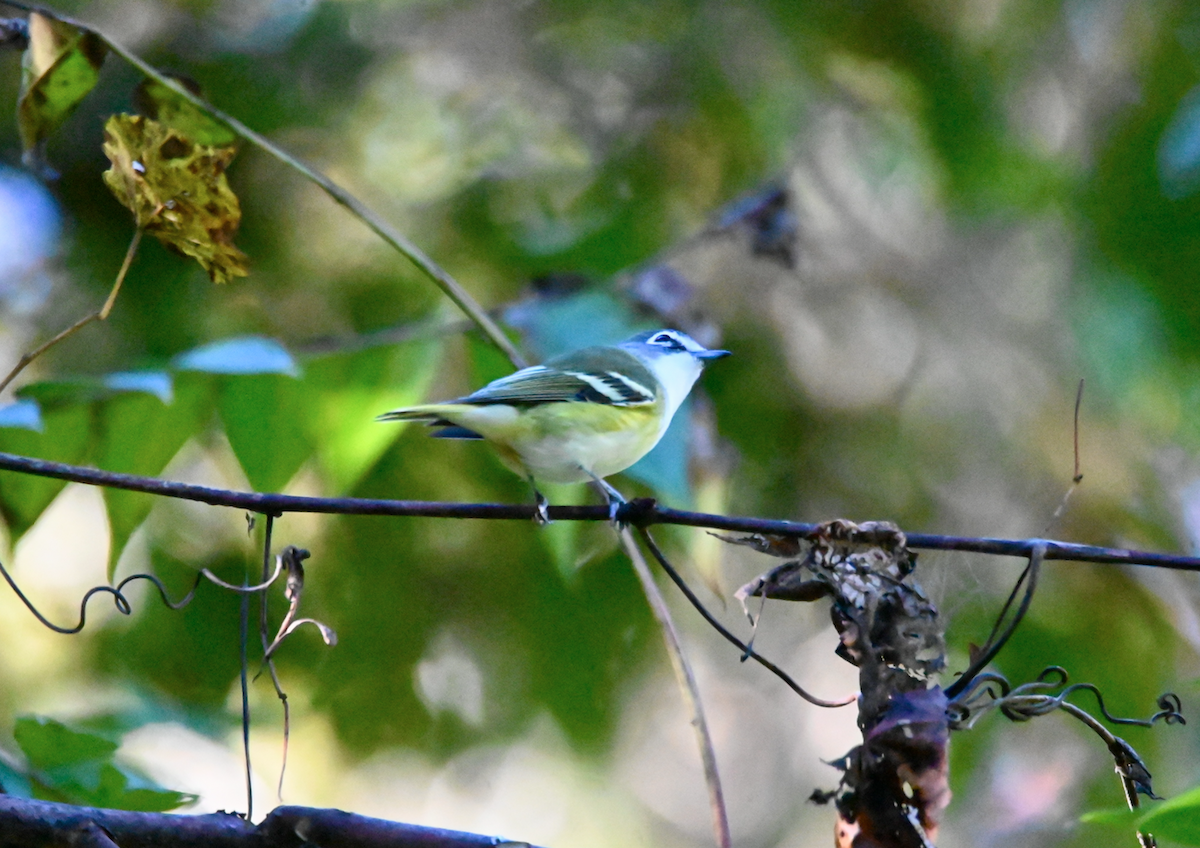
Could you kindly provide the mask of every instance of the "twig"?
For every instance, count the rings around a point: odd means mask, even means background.
[[[1073,429],[1074,472],[1071,483],[1043,532],[1043,534],[1049,533],[1051,529],[1063,514],[1071,497],[1083,478],[1081,470],[1079,439],[1079,424],[1081,404],[1085,382],[1082,377],[1078,384],[1074,408]]]
[[[978,656],[955,682],[945,688],[946,698],[953,699],[968,686],[974,677],[992,661],[1013,634],[1028,610],[1034,594],[1041,565],[1046,555],[1045,542],[1036,545],[1030,555],[1028,564],[1015,585],[1012,593],[1002,609],[987,644]],[[995,634],[1015,595],[1022,582],[1027,580],[1026,589],[1020,605],[1003,634],[996,638]]]
[[[275,571],[264,579],[261,583],[253,585],[235,585],[222,580],[207,568],[201,569],[201,575],[217,586],[235,592],[247,595],[261,593],[276,581],[281,571],[281,566],[277,564]]]
[[[1103,740],[1113,758],[1128,806],[1132,811],[1140,807],[1139,792],[1158,799],[1151,786],[1151,776],[1137,752],[1124,740],[1112,733],[1096,718],[1067,699],[1077,691],[1090,691],[1095,697],[1101,713],[1108,722],[1151,728],[1157,722],[1182,725],[1186,723],[1180,712],[1180,699],[1173,693],[1166,693],[1157,700],[1159,711],[1146,719],[1115,717],[1108,712],[1098,687],[1091,683],[1067,685],[1067,672],[1062,667],[1052,666],[1043,670],[1035,680],[1013,688],[1003,676],[996,674],[979,674],[970,679],[966,690],[948,704],[947,713],[952,730],[970,729],[983,713],[997,708],[1010,720],[1023,722],[1061,710],[1082,722]],[[1153,835],[1139,830],[1137,837],[1141,848],[1153,848],[1157,844]]]
[[[0,0],[11,7],[41,14],[92,32],[104,42],[110,50],[144,74],[226,126],[240,137],[257,147],[314,183],[366,225],[388,244],[404,256],[441,289],[479,328],[488,339],[507,356],[515,367],[522,368],[528,364],[499,327],[465,289],[442,267],[383,218],[327,176],[288,153],[237,119],[212,105],[169,76],[162,73],[133,53],[94,27],[42,6],[17,0]]]
[[[247,577],[244,582],[239,611],[239,643],[242,735],[247,806],[245,817],[248,822],[253,819],[253,801],[252,772],[250,753],[250,721],[248,665],[249,616],[250,610],[250,588]],[[269,569],[269,561],[274,519],[273,515],[267,513],[264,533],[262,573],[264,580]],[[265,617],[265,594],[260,594],[260,603]],[[248,520],[248,528],[251,533],[255,522]]]
[[[1074,447],[1074,474],[1072,480],[1075,485],[1082,481],[1083,476],[1081,472],[1079,444],[1079,419],[1081,404],[1085,383],[1084,379],[1081,378],[1078,385],[1074,411],[1073,441]]]
[[[702,617],[728,641],[740,649],[743,659],[752,658],[768,669],[805,700],[819,707],[836,708],[854,703],[856,696],[852,696],[840,701],[825,700],[812,695],[802,688],[785,672],[773,663],[760,655],[740,640],[719,622],[704,606],[699,599],[674,568],[654,541],[647,529],[639,526],[639,533],[655,559]]]
[[[0,452],[0,469],[92,485],[128,490],[275,515],[293,512],[357,515],[377,515],[531,521],[535,511],[533,504],[465,503],[378,499],[308,497],[226,490],[148,477],[118,473]],[[1088,545],[1039,538],[1011,539],[906,533],[910,549],[947,550],[1028,558],[1037,546],[1044,546],[1044,560],[1079,561],[1106,564],[1143,565],[1200,572],[1200,557]],[[824,525],[783,520],[717,515],[662,507],[650,498],[631,501],[619,514],[620,519],[634,526],[668,524],[811,539]],[[610,521],[608,506],[549,506],[551,520]]]
[[[621,541],[630,559],[652,611],[660,625],[672,666],[692,716],[692,724],[700,751],[713,821],[714,834],[719,848],[732,848],[731,835],[713,746],[704,715],[700,693],[666,603],[632,534],[626,526],[620,529]]]
[[[107,320],[135,255],[144,230],[139,227],[135,231],[111,291],[101,309],[81,319],[29,353],[23,354],[9,374],[0,381],[0,393],[4,390],[25,368],[41,355],[91,322]]]
[[[267,668],[278,699],[280,700],[283,712],[283,746],[280,770],[277,786],[277,799],[282,801],[282,789],[287,765],[290,737],[290,708],[287,696],[283,690],[274,664],[271,658],[272,648],[269,635],[268,602],[267,596],[264,592],[260,597],[260,625],[259,630],[263,653],[263,663]],[[268,567],[270,549],[269,545],[264,545],[263,573],[265,578]],[[276,558],[276,576],[284,566],[284,557],[279,554]]]

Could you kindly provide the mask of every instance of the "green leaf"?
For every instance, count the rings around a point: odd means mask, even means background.
[[[176,391],[168,375],[157,372],[135,375],[110,375],[105,385],[129,386],[130,390],[117,393],[98,406],[96,417],[98,436],[95,454],[95,465],[106,470],[145,476],[157,476],[188,439],[209,425],[212,394],[210,380],[180,380]],[[102,492],[106,505],[111,534],[109,578],[130,536],[146,517],[156,499],[148,494],[104,487]]]
[[[119,747],[117,743],[97,735],[73,730],[56,720],[35,716],[21,716],[15,722],[14,737],[28,761],[32,770],[51,771],[104,759],[111,757]]]
[[[40,405],[35,401],[28,399],[21,399],[0,408],[0,428],[17,428],[29,430],[35,432],[41,432],[44,426],[42,421]]]
[[[261,492],[279,492],[314,451],[305,422],[309,413],[309,394],[303,382],[292,377],[276,374],[259,374],[243,376],[230,376],[219,379],[218,410],[231,446],[254,489]]]
[[[13,735],[28,761],[34,797],[115,809],[142,811],[166,811],[195,800],[195,796],[161,788],[133,770],[114,763],[111,759],[119,747],[116,742],[97,734],[74,730],[55,720],[41,717],[21,716],[16,721]]]
[[[1132,810],[1126,807],[1121,807],[1086,812],[1080,818],[1081,823],[1096,825],[1118,827],[1129,830],[1135,829],[1138,818],[1144,814],[1144,809]]]
[[[318,358],[306,362],[305,384],[310,407],[304,416],[325,477],[335,492],[349,491],[396,438],[398,428],[375,420],[376,416],[388,410],[420,402],[426,396],[443,346],[439,341],[422,341]]]
[[[23,146],[27,152],[33,150],[61,125],[96,84],[107,49],[102,40],[94,32],[79,29],[34,11],[29,18],[29,46],[24,55],[22,81],[18,105],[18,123]]]
[[[132,771],[110,763],[106,763],[100,766],[99,778],[95,791],[84,803],[97,807],[142,812],[164,812],[195,801],[197,795],[164,789],[151,785],[138,785],[149,783]]]
[[[202,145],[214,147],[227,147],[237,142],[237,135],[225,125],[217,121],[159,81],[147,78],[135,90],[134,96],[138,109],[148,117],[161,123]],[[176,82],[198,96],[201,94],[199,85],[190,79],[173,75]]]
[[[172,365],[179,370],[200,371],[219,374],[284,374],[297,377],[299,369],[290,353],[277,340],[255,336],[245,336],[226,339],[196,348],[178,356]]]
[[[654,323],[636,312],[625,298],[620,298],[605,287],[589,287],[573,293],[534,296],[508,308],[504,316],[506,322],[522,331],[530,348],[544,360],[588,345],[615,344],[642,330],[655,329]]]
[[[91,440],[91,411],[88,405],[72,404],[59,404],[42,408],[43,429],[41,433],[21,428],[0,427],[0,451],[78,465],[86,458]],[[0,474],[0,510],[9,528],[10,544],[14,545],[66,485],[65,481],[2,470]]]
[[[1200,846],[1200,787],[1195,787],[1156,806],[1154,810],[1138,821],[1138,829],[1144,832],[1152,832],[1156,837],[1168,839],[1185,845]]]
[[[126,392],[140,392],[155,396],[165,404],[171,403],[174,395],[174,388],[171,375],[165,372],[157,371],[145,371],[141,372],[118,372],[107,375],[103,378],[103,385],[115,391]]]
[[[147,476],[157,475],[185,442],[209,423],[212,391],[209,381],[180,380],[181,389],[176,392],[170,375],[164,372],[123,372],[95,380],[46,381],[27,385],[19,391],[21,400],[0,411],[0,449],[76,464],[86,458],[105,470]],[[0,505],[14,530],[14,538],[30,526],[64,485],[60,481],[13,474],[11,480],[0,478]],[[111,530],[110,568],[114,565],[130,535],[144,519],[155,499],[149,495],[104,487],[103,492]],[[30,424],[40,424],[43,432],[31,431]]]
[[[100,381],[84,378],[67,378],[65,379],[45,380],[27,384],[18,389],[16,393],[20,399],[33,401],[43,408],[48,409],[66,406],[84,404],[107,397],[111,393]]]

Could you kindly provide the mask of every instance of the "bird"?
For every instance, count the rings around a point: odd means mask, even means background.
[[[433,437],[487,440],[505,466],[528,481],[537,503],[534,519],[548,524],[548,503],[537,484],[595,482],[606,498],[614,524],[623,496],[604,479],[630,467],[656,445],[709,361],[730,355],[729,350],[707,349],[685,333],[671,328],[643,332],[615,345],[581,348],[496,380],[467,396],[447,401],[400,408],[378,415],[377,421],[419,421],[434,428]]]

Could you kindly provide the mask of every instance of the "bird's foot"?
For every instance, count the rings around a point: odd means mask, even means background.
[[[538,488],[536,483],[531,474],[526,478],[534,495],[536,504],[534,513],[532,517],[535,524],[539,526],[545,526],[551,523],[548,511],[548,501]]]
[[[591,475],[605,499],[608,506],[609,523],[619,532],[625,528],[626,524],[622,519],[623,508],[627,506],[627,502],[621,493],[603,479],[595,475]]]
[[[533,522],[539,526],[545,526],[551,523],[548,511],[548,500],[539,492],[535,492],[536,496],[536,505],[533,517]]]

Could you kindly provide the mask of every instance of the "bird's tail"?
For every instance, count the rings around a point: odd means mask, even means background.
[[[376,421],[415,421],[432,423],[442,418],[435,406],[428,405],[421,406],[407,407],[386,412],[377,416]]]
[[[377,416],[376,421],[411,421],[425,424],[436,429],[431,435],[437,438],[462,439],[483,439],[480,434],[458,424],[446,417],[448,412],[458,407],[450,404],[434,404],[402,408],[390,411]]]

